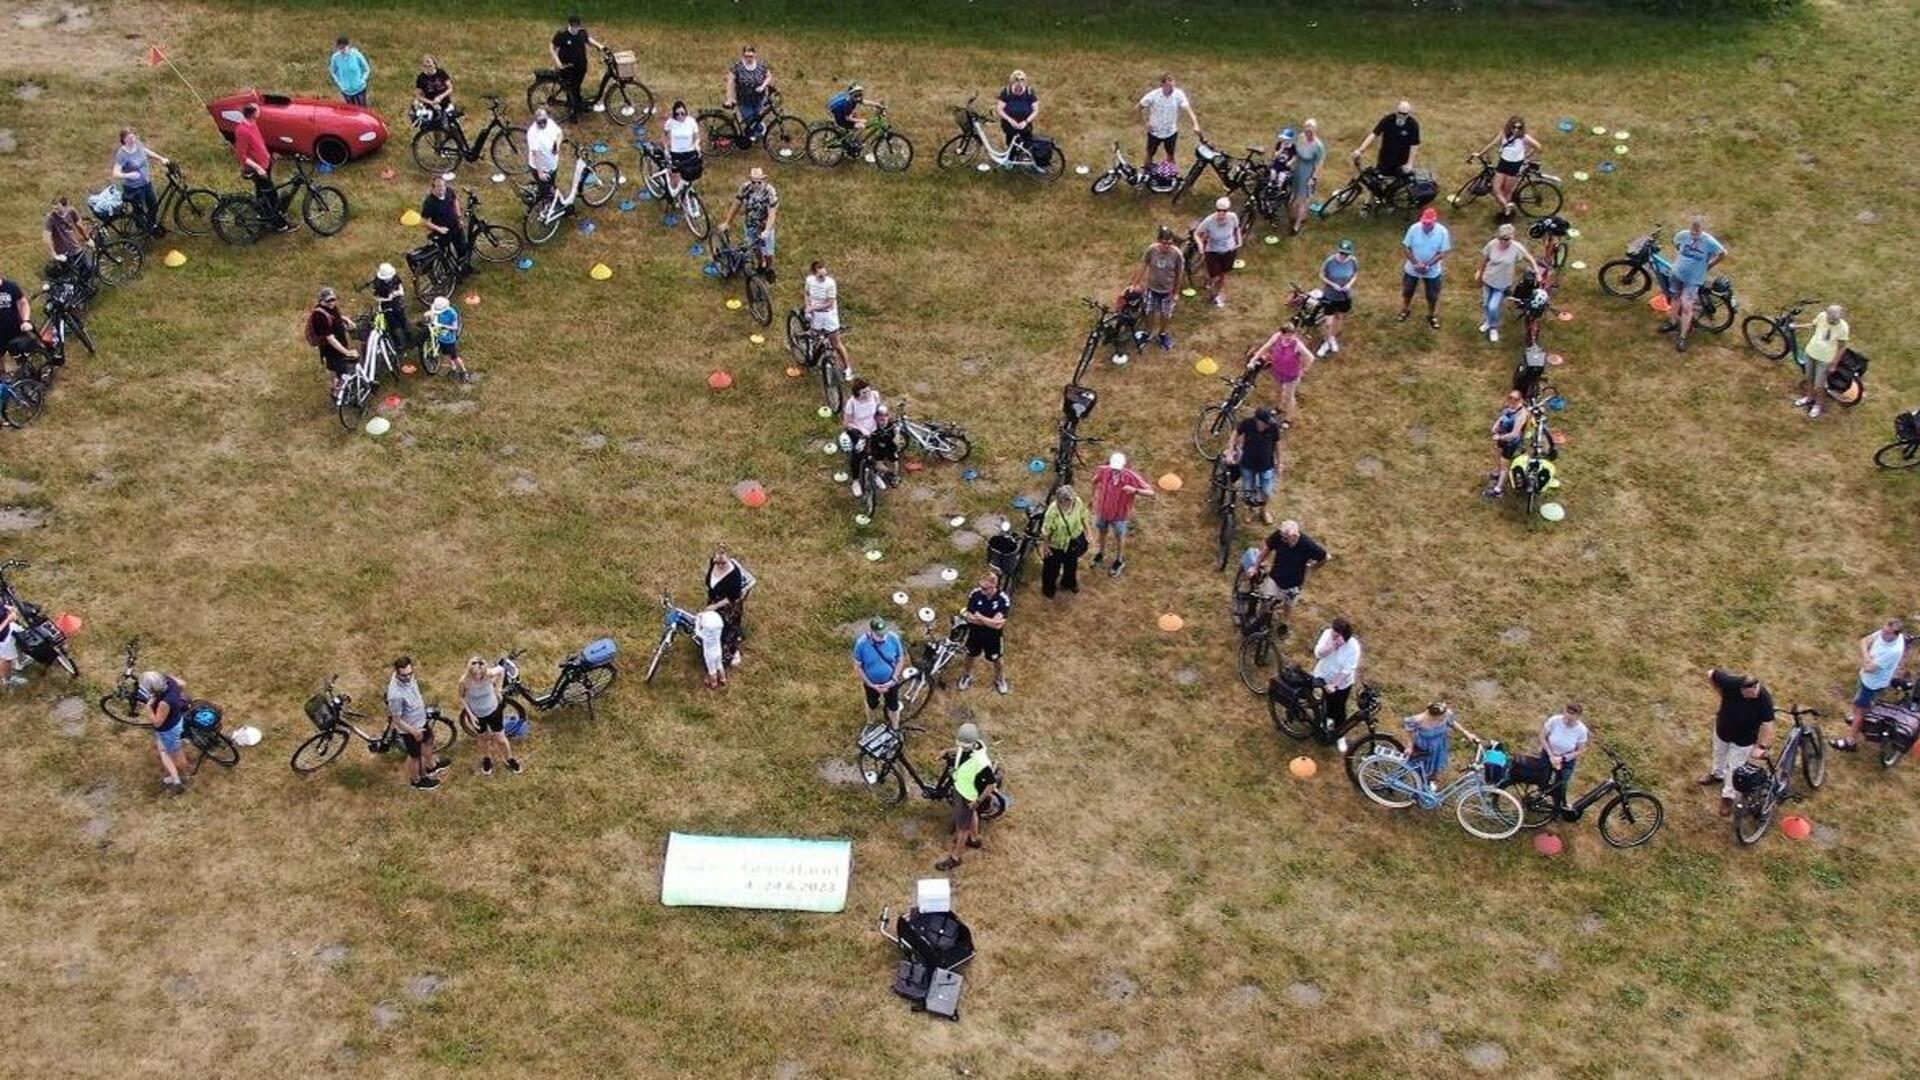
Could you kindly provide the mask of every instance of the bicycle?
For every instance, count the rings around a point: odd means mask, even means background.
[[[53,280],[72,284],[80,303],[84,305],[100,294],[103,286],[118,286],[130,283],[141,275],[144,264],[144,253],[140,244],[130,239],[123,239],[103,226],[97,224],[85,230],[86,248],[62,261],[49,263],[50,276]]]
[[[967,459],[971,453],[971,442],[964,429],[958,425],[935,420],[917,420],[908,415],[909,401],[903,398],[898,401],[892,422],[898,437],[896,441],[903,452],[910,447],[917,447],[926,453],[951,463],[958,463]]]
[[[643,135],[636,137],[635,145],[647,168],[644,183],[646,189],[656,202],[678,208],[683,223],[696,240],[704,242],[710,237],[712,226],[694,181],[676,180],[670,157],[662,144]]]
[[[1044,181],[1052,181],[1065,173],[1066,159],[1051,142],[1030,134],[1028,138],[1016,138],[1004,149],[996,149],[987,134],[986,125],[989,119],[972,108],[979,95],[975,93],[964,105],[953,107],[953,117],[959,131],[939,148],[935,162],[942,170],[971,164],[976,155],[984,152],[989,160],[980,164],[1008,171],[1017,171],[1036,176]],[[1034,148],[1035,143],[1042,144],[1048,160],[1043,164],[1040,159],[1041,153]]]
[[[1671,293],[1673,264],[1662,254],[1660,236],[1663,226],[1655,224],[1651,231],[1627,245],[1624,257],[1608,261],[1599,268],[1598,277],[1602,290],[1616,297],[1635,299],[1645,294],[1657,282],[1663,294]],[[1738,306],[1731,279],[1721,274],[1699,288],[1695,325],[1720,334],[1732,326]]]
[[[1321,745],[1334,747],[1342,756],[1345,774],[1357,790],[1360,786],[1358,764],[1377,751],[1388,750],[1400,754],[1405,754],[1405,746],[1397,736],[1379,730],[1382,695],[1373,687],[1361,684],[1353,696],[1355,706],[1343,723],[1336,723],[1325,708],[1324,687],[1316,683],[1308,687],[1308,693],[1286,693],[1281,682],[1277,680],[1269,685],[1268,710],[1276,731],[1295,740],[1313,740]],[[1366,734],[1349,739],[1349,733],[1364,725]]]
[[[358,428],[364,417],[366,403],[378,382],[383,368],[390,376],[394,370],[394,352],[386,325],[386,315],[376,306],[372,312],[349,324],[349,334],[364,343],[354,367],[338,376],[331,393],[331,403],[343,428],[350,432]],[[437,371],[438,359],[436,350],[432,363]]]
[[[17,594],[7,576],[7,571],[30,568],[31,563],[25,560],[9,559],[0,562],[0,599],[17,612],[14,630],[21,665],[30,660],[50,667],[58,666],[72,678],[78,678],[79,671],[69,649],[69,638],[56,621],[48,618],[42,608],[23,599]]]
[[[1571,245],[1569,235],[1573,230],[1570,222],[1556,215],[1549,215],[1532,222],[1528,227],[1528,236],[1542,243],[1536,261],[1542,269],[1541,286],[1550,290],[1558,285],[1561,273],[1566,268],[1570,258]]]
[[[465,224],[464,251],[449,239],[434,238],[408,251],[406,257],[416,295],[423,297],[451,296],[459,283],[473,272],[475,258],[492,263],[508,263],[518,258],[524,249],[525,240],[511,227],[489,223],[478,214],[479,199],[473,190],[467,188],[463,218]]]
[[[1796,764],[1809,790],[1816,790],[1824,784],[1826,773],[1826,744],[1817,724],[1811,720],[1822,715],[1819,711],[1794,705],[1785,710],[1775,708],[1775,716],[1787,715],[1793,720],[1776,764],[1771,750],[1762,755],[1758,763],[1748,760],[1736,768],[1733,778],[1736,793],[1732,817],[1734,837],[1741,846],[1751,846],[1764,836],[1776,810],[1781,803],[1803,797],[1792,791],[1792,778]]]
[[[239,748],[220,728],[220,710],[209,702],[196,699],[188,703],[186,716],[180,718],[183,738],[194,747],[196,754],[188,775],[196,775],[202,761],[209,760],[228,768],[238,765],[240,757]],[[138,638],[129,640],[123,648],[124,667],[113,690],[99,699],[99,707],[106,716],[118,724],[150,732],[154,730],[145,707],[152,699],[139,685],[137,672]]]
[[[914,153],[911,141],[892,127],[886,106],[875,104],[872,115],[863,126],[847,130],[834,121],[821,122],[808,130],[805,137],[805,152],[809,162],[831,168],[852,159],[864,159],[884,172],[904,172],[910,167]]]
[[[653,680],[676,637],[682,634],[693,635],[696,628],[696,617],[693,612],[675,605],[668,593],[661,592],[660,603],[663,609],[662,630],[650,660],[643,681],[650,684]]]
[[[1361,761],[1356,771],[1357,785],[1366,797],[1384,807],[1399,809],[1418,804],[1422,810],[1433,811],[1453,801],[1458,822],[1469,834],[1488,841],[1509,838],[1520,830],[1524,814],[1518,797],[1488,781],[1489,764],[1497,769],[1499,762],[1488,763],[1490,753],[1504,754],[1498,743],[1489,744],[1474,738],[1476,749],[1472,762],[1444,787],[1435,788],[1402,751],[1380,748]]]
[[[1549,427],[1547,418],[1549,394],[1541,392],[1543,387],[1536,382],[1534,388],[1536,396],[1525,404],[1531,418],[1531,426],[1524,447],[1509,460],[1507,489],[1524,501],[1527,520],[1531,523],[1546,492],[1559,488],[1556,460],[1558,449]],[[1558,394],[1550,387],[1545,387],[1554,397]]]
[[[1083,298],[1081,302],[1096,312],[1095,320],[1089,328],[1072,382],[1081,385],[1090,371],[1094,357],[1105,347],[1117,363],[1125,360],[1125,350],[1140,343],[1139,327],[1145,313],[1144,293],[1129,291],[1122,294],[1118,308],[1111,308],[1091,298]]]
[[[826,334],[813,328],[807,315],[799,309],[790,309],[786,318],[786,340],[789,353],[798,366],[815,372],[819,380],[824,406],[836,417],[844,403],[846,374],[839,364]],[[849,330],[844,324],[838,332],[844,335]]]
[[[563,191],[559,184],[548,184],[543,194],[540,184],[530,184],[521,190],[526,208],[521,232],[530,243],[537,245],[550,241],[558,234],[561,221],[574,211],[577,201],[595,209],[611,201],[617,193],[621,179],[617,166],[605,159],[590,161],[590,147],[577,143],[571,179]]]
[[[376,756],[403,747],[401,735],[390,719],[377,735],[358,726],[368,715],[351,708],[351,697],[334,690],[338,675],[326,678],[319,691],[305,704],[306,716],[318,731],[297,747],[290,759],[291,768],[298,774],[309,774],[332,761],[357,738]],[[455,743],[459,730],[432,705],[427,708],[425,729],[436,754]]]
[[[1603,839],[1614,848],[1627,849],[1645,844],[1664,824],[1664,806],[1650,791],[1635,785],[1632,771],[1614,750],[1603,744],[1595,744],[1613,762],[1608,778],[1598,782],[1576,800],[1561,807],[1557,813],[1551,788],[1543,784],[1525,780],[1513,780],[1508,787],[1519,797],[1523,812],[1523,827],[1537,829],[1555,821],[1578,822],[1585,812],[1603,800],[1607,800],[1599,813],[1598,824]]]
[[[1123,182],[1135,190],[1144,189],[1155,194],[1172,194],[1177,199],[1181,181],[1177,168],[1171,161],[1135,166],[1128,160],[1118,141],[1113,143],[1113,163],[1090,183],[1091,194],[1100,195],[1112,191]]]
[[[695,115],[710,151],[717,156],[725,156],[735,150],[748,150],[757,142],[774,162],[786,162],[805,154],[809,139],[808,127],[801,118],[782,112],[780,90],[770,86],[765,93],[761,110],[750,126],[736,105],[701,110]]]
[[[364,310],[359,318],[353,321],[363,343],[362,353],[374,370],[372,381],[377,384],[381,369],[391,376],[407,350],[405,340],[391,324],[385,305],[376,302]],[[417,349],[420,361],[429,375],[437,374],[439,367],[438,349],[428,347],[429,335],[423,321],[412,327],[421,340]],[[358,286],[356,292],[370,292],[375,282],[370,280]],[[403,330],[405,322],[405,299],[401,298]]]
[[[1193,164],[1171,189],[1171,201],[1176,204],[1191,191],[1202,176],[1211,169],[1228,192],[1252,192],[1264,184],[1269,169],[1263,146],[1247,145],[1244,159],[1222,152],[1202,137],[1196,135]]]
[[[417,109],[414,118],[421,127],[410,144],[416,165],[429,174],[453,173],[462,163],[476,163],[485,152],[497,171],[510,176],[523,176],[528,170],[524,127],[510,124],[505,117],[502,98],[486,94],[490,116],[487,123],[470,139],[460,121],[465,112],[455,106],[444,110],[428,108],[425,118]]]
[[[1215,376],[1230,389],[1221,401],[1204,406],[1195,419],[1192,438],[1196,451],[1207,461],[1218,461],[1230,441],[1241,419],[1240,414],[1251,395],[1261,367],[1250,362],[1236,377]]]
[[[164,168],[165,184],[158,197],[153,217],[156,227],[171,221],[173,228],[184,235],[199,238],[212,233],[212,215],[221,195],[209,189],[188,186],[178,162],[169,162]],[[143,244],[152,237],[140,229],[130,206],[122,202],[119,209],[107,215],[95,214],[101,226],[119,238]]]
[[[603,73],[599,85],[590,97],[582,91],[582,103],[588,111],[601,113],[614,124],[623,126],[643,121],[654,114],[655,102],[653,92],[637,78],[637,58],[633,51],[602,46],[600,50]],[[571,107],[566,82],[560,69],[537,69],[526,92],[526,102],[530,114],[544,107],[553,117],[565,114],[569,122],[578,116]]]
[[[297,196],[300,200],[300,217],[316,235],[327,237],[335,235],[345,227],[350,213],[349,201],[339,189],[314,182],[308,171],[306,157],[293,156],[294,176],[272,188],[270,195],[247,192],[224,195],[216,203],[211,219],[214,232],[228,245],[243,246],[258,242],[269,230],[268,221],[272,216],[261,200],[275,199],[283,217]]]
[[[1797,357],[1799,352],[1798,332],[1794,322],[1806,309],[1817,303],[1813,298],[1799,298],[1775,315],[1756,313],[1748,314],[1741,322],[1742,337],[1749,348],[1768,360],[1778,361],[1792,355]]]
[[[718,237],[713,252],[714,273],[723,280],[741,279],[747,307],[754,321],[762,326],[770,325],[772,316],[771,300],[764,272],[759,266],[757,253],[744,243],[736,247],[732,242],[729,229],[718,230]]]
[[[1073,421],[1062,419],[1058,425],[1058,437],[1052,461],[1052,469],[1056,478],[1053,490],[1057,491],[1059,487],[1069,486],[1074,482],[1075,469],[1082,461],[1081,445],[1086,444],[1098,444],[1102,442],[1100,438],[1079,435]]]
[[[32,420],[40,412],[60,370],[66,363],[66,343],[71,337],[80,340],[91,356],[96,350],[80,313],[79,286],[71,280],[47,284],[35,297],[41,299],[43,316],[37,332],[28,338],[29,344],[26,352],[15,354],[16,370],[3,381],[7,389],[0,393],[0,423],[17,428]]]
[[[863,728],[856,741],[858,769],[869,790],[884,807],[899,806],[906,798],[909,779],[923,798],[933,801],[947,801],[954,788],[949,764],[931,784],[922,778],[906,753],[907,736],[912,733],[924,733],[926,728],[906,723],[898,727],[877,721]],[[993,820],[1003,815],[1010,803],[1004,792],[1004,769],[996,762],[995,771],[1002,778],[978,811],[981,820]]]
[[[0,375],[0,426],[12,429],[20,429],[37,417],[42,408],[47,391],[47,386],[27,370]]]
[[[1876,467],[1889,470],[1913,468],[1920,465],[1920,410],[1912,410],[1895,415],[1894,419],[1895,441],[1882,446],[1874,455]]]
[[[1290,632],[1289,625],[1278,616],[1286,598],[1260,595],[1257,581],[1255,587],[1237,600],[1236,611],[1240,616],[1236,670],[1243,686],[1254,695],[1269,695],[1275,681],[1287,667],[1282,644]]]
[[[1431,181],[1420,174],[1385,174],[1373,166],[1357,169],[1353,179],[1326,197],[1314,210],[1318,218],[1327,219],[1347,208],[1364,194],[1368,198],[1359,208],[1361,213],[1370,215],[1379,212],[1393,212],[1409,217],[1432,197],[1425,189],[1431,187]]]
[[[518,659],[526,650],[517,648],[500,657],[495,663],[503,670],[502,703],[504,726],[513,726],[515,718],[524,723],[530,710],[543,713],[584,704],[590,721],[594,718],[594,700],[607,691],[617,678],[617,669],[613,661],[617,651],[612,639],[601,638],[591,642],[581,650],[566,657],[558,663],[554,682],[537,694],[522,682]],[[471,737],[480,737],[482,730],[463,708],[459,715],[459,726]]]
[[[1026,562],[1032,553],[1043,545],[1044,504],[1026,509],[1024,527],[1017,536],[1013,534],[1012,522],[1002,519],[1000,534],[989,541],[987,557],[990,567],[1001,576],[1004,591],[1010,596],[1016,591]]]
[[[1511,195],[1512,205],[1529,219],[1541,219],[1557,214],[1564,200],[1560,178],[1547,173],[1537,161],[1528,160],[1522,163],[1517,184]],[[1495,163],[1480,152],[1467,156],[1468,164],[1477,162],[1480,166],[1479,173],[1464,183],[1448,201],[1457,208],[1465,207],[1480,198],[1492,194],[1497,171]]]
[[[1225,570],[1237,550],[1238,520],[1238,508],[1242,500],[1254,493],[1243,493],[1240,484],[1240,470],[1237,464],[1229,461],[1223,455],[1215,460],[1209,482],[1208,508],[1218,517],[1218,570]]]
[[[904,671],[898,690],[902,718],[913,719],[921,713],[936,690],[945,686],[945,673],[964,653],[969,625],[963,615],[952,615],[947,633],[936,637],[931,620],[925,624],[923,640],[915,646],[915,664]]]

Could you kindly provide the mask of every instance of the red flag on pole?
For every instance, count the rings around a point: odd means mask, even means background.
[[[146,54],[146,64],[149,66],[158,66],[163,63],[166,62],[167,58],[157,45],[150,44]]]

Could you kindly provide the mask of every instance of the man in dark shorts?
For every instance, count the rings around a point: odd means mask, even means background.
[[[403,655],[394,661],[392,674],[385,694],[390,723],[402,742],[406,757],[406,771],[410,786],[418,790],[433,790],[440,786],[439,775],[450,766],[450,761],[435,752],[422,692],[416,678],[412,658]]]
[[[1774,705],[1770,693],[1756,677],[1740,675],[1715,668],[1707,672],[1708,679],[1718,693],[1719,700],[1712,743],[1713,755],[1710,771],[1698,780],[1701,787],[1719,785],[1721,789],[1720,816],[1731,816],[1735,797],[1734,776],[1740,765],[1765,758],[1773,740]]]
[[[585,109],[582,88],[587,72],[589,47],[602,48],[601,44],[585,29],[581,15],[575,14],[569,17],[567,27],[556,32],[550,42],[550,52],[567,93],[569,111],[577,118]]]
[[[341,377],[354,369],[359,356],[350,345],[350,324],[339,312],[337,293],[330,287],[324,287],[319,291],[315,305],[308,314],[306,340],[317,349],[321,362],[330,375],[332,388],[338,389]]]
[[[1280,617],[1285,620],[1301,593],[1309,570],[1325,563],[1330,556],[1322,546],[1302,532],[1298,521],[1284,520],[1268,539],[1259,564],[1268,574],[1260,589],[1261,596],[1281,600]]]
[[[1010,598],[1000,589],[998,575],[989,571],[980,580],[977,588],[969,594],[964,617],[967,623],[966,657],[956,689],[963,692],[971,687],[974,661],[983,654],[993,667],[995,678],[994,687],[997,693],[1005,695],[1010,692],[1003,668],[1003,633],[1010,609]]]
[[[1145,328],[1146,336],[1156,338],[1163,351],[1171,351],[1172,341],[1168,328],[1170,317],[1176,305],[1175,295],[1188,281],[1184,254],[1175,242],[1175,233],[1170,227],[1160,226],[1154,243],[1147,248],[1136,268],[1129,287],[1144,294]]]
[[[890,725],[898,727],[900,708],[898,688],[906,667],[906,649],[898,635],[888,630],[885,620],[875,616],[869,623],[867,631],[859,636],[852,649],[854,667],[863,687],[868,725],[874,723],[874,713],[884,702],[886,719]]]
[[[460,264],[465,266],[471,253],[461,205],[458,198],[450,189],[443,175],[437,175],[430,181],[430,188],[421,205],[420,213],[431,242],[452,248]]]
[[[991,796],[998,778],[977,725],[969,722],[960,725],[956,732],[956,746],[944,755],[952,786],[949,798],[953,831],[948,856],[934,865],[936,870],[949,871],[961,865],[964,850],[983,848],[979,833],[979,807]]]

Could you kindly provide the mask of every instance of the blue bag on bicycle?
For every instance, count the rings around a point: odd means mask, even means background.
[[[185,715],[186,722],[196,728],[206,730],[219,730],[223,714],[218,706],[206,700],[195,700],[188,705]]]
[[[1495,746],[1486,750],[1482,758],[1482,762],[1485,778],[1488,783],[1498,785],[1505,781],[1509,766],[1509,756],[1504,749]]]
[[[530,730],[530,723],[525,716],[516,713],[508,718],[504,725],[504,733],[510,740],[517,740],[524,739]]]
[[[599,667],[609,665],[614,659],[617,652],[617,645],[612,638],[601,638],[588,643],[579,653],[582,662],[590,667]]]

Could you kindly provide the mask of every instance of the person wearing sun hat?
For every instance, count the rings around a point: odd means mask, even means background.
[[[1416,223],[1409,227],[1403,238],[1403,248],[1406,256],[1403,266],[1402,295],[1403,303],[1397,319],[1403,322],[1409,318],[1412,299],[1416,289],[1424,289],[1428,313],[1427,322],[1431,328],[1438,329],[1437,306],[1444,275],[1444,261],[1451,248],[1450,234],[1446,227],[1439,223],[1437,210],[1431,206],[1422,210]]]
[[[949,871],[961,865],[967,849],[981,849],[983,845],[979,835],[979,809],[993,793],[997,778],[986,744],[977,726],[972,721],[960,724],[955,733],[955,746],[943,755],[947,775],[952,784],[949,796],[953,831],[948,856],[934,865],[936,870]]]
[[[1134,502],[1139,495],[1154,496],[1153,487],[1143,475],[1129,467],[1126,454],[1114,451],[1107,464],[1096,470],[1092,482],[1093,522],[1097,538],[1097,546],[1090,564],[1098,567],[1105,559],[1108,533],[1112,532],[1114,540],[1114,557],[1108,572],[1111,577],[1118,577],[1125,567],[1124,546]]]
[[[428,329],[432,342],[431,347],[448,362],[451,376],[462,382],[471,382],[473,377],[460,354],[458,344],[461,331],[461,321],[458,313],[447,296],[438,296],[433,299],[428,312]]]
[[[1326,258],[1321,265],[1320,275],[1323,298],[1321,330],[1322,342],[1316,350],[1316,356],[1323,357],[1340,351],[1338,336],[1344,316],[1352,310],[1351,290],[1359,272],[1352,240],[1342,239],[1337,243],[1335,252]]]

